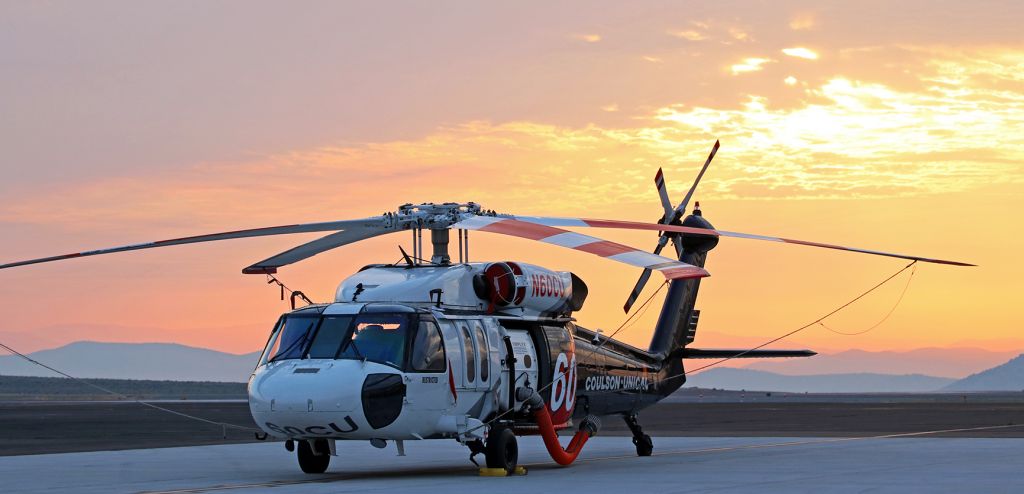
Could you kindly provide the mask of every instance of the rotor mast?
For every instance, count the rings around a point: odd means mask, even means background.
[[[436,204],[432,203],[416,204],[407,204],[400,206],[395,217],[399,225],[404,224],[413,230],[413,241],[414,257],[418,262],[425,259],[425,254],[422,247],[422,230],[427,228],[430,232],[430,240],[432,248],[432,253],[429,262],[438,265],[451,265],[451,257],[449,250],[451,226],[463,220],[467,214],[472,215],[488,215],[477,203],[468,203],[450,203]],[[468,262],[468,233],[459,228],[458,236],[459,246],[459,262]]]

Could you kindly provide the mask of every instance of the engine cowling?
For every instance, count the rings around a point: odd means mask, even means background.
[[[587,294],[587,288],[581,279],[569,272],[552,271],[535,265],[513,262],[497,262],[486,265],[475,284],[477,295],[499,309],[512,308],[520,308],[541,313],[563,313],[581,310]]]

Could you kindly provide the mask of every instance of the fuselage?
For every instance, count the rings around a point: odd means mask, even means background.
[[[453,438],[465,441],[483,437],[487,424],[498,418],[525,434],[534,427],[531,416],[515,396],[515,388],[532,388],[541,394],[556,426],[565,427],[582,415],[630,414],[659,400],[682,384],[682,378],[665,379],[678,370],[646,352],[579,327],[567,314],[533,310],[529,307],[562,307],[570,297],[571,278],[558,273],[547,274],[549,290],[535,290],[532,305],[526,297],[502,310],[472,291],[452,296],[465,286],[456,282],[486,271],[490,265],[439,267],[371,267],[341,284],[335,303],[309,306],[281,316],[249,381],[249,404],[256,423],[267,433],[279,438],[376,439],[412,439]],[[446,298],[423,297],[439,287]]]

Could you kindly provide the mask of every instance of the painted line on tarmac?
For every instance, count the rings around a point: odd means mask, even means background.
[[[817,439],[798,441],[732,446],[670,451],[653,453],[652,456],[674,456],[773,448],[788,447],[883,439],[914,437],[949,433],[968,432],[1024,427],[1024,424],[1006,424],[1008,425],[987,426],[869,436]],[[339,481],[373,477],[375,474],[341,474],[323,478],[296,480],[271,481],[245,484],[236,484],[157,491],[142,491],[138,494],[196,494],[210,492],[256,488],[268,488],[307,484],[326,483]],[[578,459],[575,463],[584,463],[623,459],[636,458],[636,455],[614,455],[599,457]],[[438,469],[421,469],[411,473],[460,473],[474,470],[461,467],[451,467]],[[549,462],[524,465],[528,467],[554,467]],[[381,474],[390,476],[400,472],[376,472]]]

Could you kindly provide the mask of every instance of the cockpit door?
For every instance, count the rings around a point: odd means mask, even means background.
[[[407,401],[410,407],[417,410],[438,410],[448,408],[453,402],[450,385],[448,363],[442,334],[438,326],[433,320],[421,319],[412,334],[410,348],[410,358],[406,373]]]

